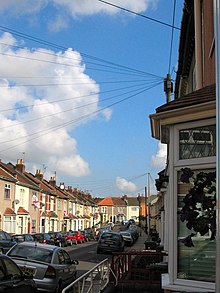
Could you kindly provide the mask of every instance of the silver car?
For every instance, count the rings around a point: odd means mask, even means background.
[[[34,280],[37,285],[38,291],[51,292],[61,292],[61,290],[72,282],[76,279],[76,265],[80,263],[76,260],[71,260],[70,256],[63,248],[46,244],[42,244],[34,242],[23,242],[17,244],[10,249],[6,254],[13,259],[24,273],[28,274],[32,274]]]

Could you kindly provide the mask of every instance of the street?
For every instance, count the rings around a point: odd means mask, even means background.
[[[65,249],[70,255],[72,259],[76,259],[79,261],[79,265],[77,267],[77,277],[79,277],[99,263],[103,260],[107,258],[111,261],[111,254],[97,254],[96,251],[97,246],[97,242],[98,241],[95,240],[87,242],[81,244],[70,246],[69,246]]]

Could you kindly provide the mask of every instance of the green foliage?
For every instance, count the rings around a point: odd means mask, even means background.
[[[202,236],[211,231],[211,240],[215,239],[216,233],[216,172],[207,172],[209,173],[201,172],[196,174],[189,168],[181,168],[182,174],[180,180],[184,183],[188,183],[192,186],[189,191],[185,196],[183,200],[184,205],[180,212],[180,219],[182,222],[186,222],[186,227],[193,232],[198,233]],[[182,241],[186,246],[193,246],[191,237],[196,234],[192,233]]]

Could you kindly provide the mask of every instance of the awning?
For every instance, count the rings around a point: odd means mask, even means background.
[[[10,215],[8,216],[12,215],[16,215],[14,211],[10,208],[6,208],[4,214],[3,215],[5,216]]]
[[[51,211],[48,213],[48,217],[53,218],[58,218],[57,214],[53,211]]]
[[[68,215],[70,219],[77,219],[77,217],[71,213],[68,214]]]
[[[20,208],[18,209],[17,214],[23,215],[21,214],[27,215],[30,213],[22,207],[18,207]]]

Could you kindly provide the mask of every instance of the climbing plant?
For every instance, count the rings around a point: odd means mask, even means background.
[[[187,246],[194,246],[193,244],[192,237],[198,233],[202,236],[211,231],[211,235],[210,240],[214,240],[216,235],[216,172],[200,172],[196,174],[189,168],[181,169],[182,173],[180,179],[181,182],[190,184],[191,187],[188,192],[183,199],[183,206],[180,212],[180,219],[182,222],[186,222],[186,226],[191,232],[187,237],[182,240],[183,244]]]

